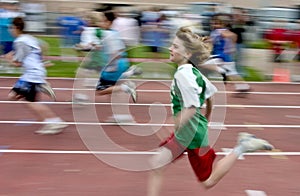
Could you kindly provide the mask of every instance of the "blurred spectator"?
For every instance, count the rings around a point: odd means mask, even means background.
[[[99,74],[99,72],[102,68],[104,66],[103,61],[103,55],[101,51],[101,47],[103,35],[103,31],[99,26],[99,25],[103,19],[103,14],[99,12],[91,11],[86,18],[87,26],[82,28],[84,29],[83,30],[80,37],[80,43],[75,45],[75,49],[80,53],[83,51],[88,52],[90,52],[88,57],[84,64],[83,65],[84,68],[89,69],[96,70]]]
[[[233,24],[231,30],[233,32],[237,35],[236,45],[235,43],[236,48],[234,56],[234,59],[236,63],[236,67],[238,72],[241,76],[245,76],[246,74],[242,63],[243,57],[243,51],[242,51],[244,47],[244,38],[243,34],[245,33],[245,20],[242,9],[237,9],[234,9],[233,18]]]
[[[74,47],[74,45],[79,43],[80,41],[80,37],[83,30],[83,27],[87,26],[87,24],[85,20],[82,17],[74,15],[64,15],[66,16],[62,16],[57,19],[58,26],[62,29],[60,30],[61,40],[61,47],[64,48],[70,48]]]
[[[290,57],[292,58],[288,60],[298,60],[299,62],[300,58],[300,20],[299,18],[296,22],[297,25],[295,29],[291,30],[290,30],[285,34],[287,34],[287,38],[290,42],[291,40],[291,48],[295,50],[293,54],[294,55]]]
[[[102,13],[98,12],[90,12],[86,18],[85,18],[87,26],[84,26],[80,36],[80,42],[77,44],[75,44],[76,49],[78,50],[85,51],[89,51],[98,47],[100,47],[102,36],[102,32],[99,26],[100,20],[101,22]]]
[[[19,4],[17,3],[0,3],[0,5],[2,5],[0,9],[0,46],[1,46],[0,50],[0,54],[5,54],[11,51],[12,51],[13,44],[14,38],[11,34],[9,28],[11,26],[11,22],[13,19],[14,18],[20,16],[20,17],[24,17],[26,15],[23,13],[19,12]]]
[[[201,15],[202,17],[201,24],[202,22],[203,32],[204,30],[203,34],[204,36],[208,36],[210,34],[211,30],[211,20],[217,13],[217,11],[216,6],[208,6],[205,11]]]
[[[245,23],[245,29],[246,29],[244,33],[244,40],[247,41],[257,41],[258,37],[257,27],[256,20],[255,16],[251,14],[245,8],[243,11],[243,16]]]
[[[121,10],[115,12],[116,16],[116,19],[114,20],[111,28],[114,30],[118,31],[123,41],[126,45],[127,46],[135,46],[139,44],[140,42],[140,29],[138,21],[134,18],[133,19],[134,14],[129,11]]]
[[[271,47],[273,51],[273,62],[282,62],[283,60],[281,55],[287,44],[290,43],[287,36],[288,29],[287,28],[286,29],[284,23],[286,22],[283,20],[278,20],[274,22],[274,26],[275,25],[273,28],[266,32],[265,37],[265,38],[271,45]]]
[[[160,14],[157,8],[152,8],[151,9],[143,11],[142,14],[142,19],[141,17],[142,25],[141,29],[142,37],[142,43],[145,45],[150,47],[152,53],[153,53],[157,53],[162,45],[158,28],[158,23],[160,18]],[[155,54],[155,58],[156,57],[158,56]]]
[[[170,36],[171,24],[169,18],[164,14],[160,14],[160,16],[157,21],[157,35],[158,39],[157,42],[159,42],[158,45],[160,47],[165,47],[169,46]]]

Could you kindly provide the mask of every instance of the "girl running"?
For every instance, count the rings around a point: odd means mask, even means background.
[[[177,32],[172,44],[169,49],[170,53],[170,60],[178,65],[171,87],[171,97],[175,129],[174,133],[165,141],[161,145],[155,156],[150,160],[153,170],[150,175],[148,190],[148,196],[158,196],[162,183],[162,172],[166,165],[180,157],[184,151],[188,153],[189,161],[198,179],[207,189],[216,185],[233,166],[240,155],[245,152],[250,152],[258,150],[270,150],[274,147],[265,140],[257,138],[253,134],[243,133],[239,134],[237,145],[232,152],[213,165],[216,155],[214,150],[209,145],[207,124],[209,120],[212,109],[212,98],[217,89],[195,66],[200,64],[210,56],[209,46],[201,38],[194,34],[188,29],[183,27]],[[201,113],[201,106],[206,102],[207,107],[204,114]]]

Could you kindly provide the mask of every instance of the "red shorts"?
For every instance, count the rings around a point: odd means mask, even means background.
[[[169,138],[160,144],[160,146],[163,146],[171,150],[174,160],[172,161],[174,161],[182,156],[184,152],[187,152],[188,154],[189,161],[193,169],[193,170],[199,181],[204,181],[208,179],[211,174],[212,170],[213,163],[216,157],[215,151],[211,148],[209,146],[195,149],[188,149],[179,143],[173,133]]]

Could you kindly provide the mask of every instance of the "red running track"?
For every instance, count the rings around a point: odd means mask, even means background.
[[[251,84],[254,93],[244,98],[237,98],[231,93],[226,94],[227,105],[235,105],[226,109],[225,125],[249,125],[249,127],[229,127],[220,134],[214,146],[217,152],[222,152],[222,148],[229,148],[235,145],[238,132],[246,131],[267,139],[274,145],[279,152],[297,152],[295,156],[277,156],[261,155],[245,156],[245,160],[240,160],[225,178],[216,187],[206,192],[197,181],[185,157],[170,165],[165,174],[162,196],[197,195],[222,196],[247,196],[246,190],[253,190],[262,191],[269,196],[296,196],[300,195],[299,179],[300,175],[300,149],[299,145],[300,137],[299,128],[288,128],[283,126],[299,125],[299,111],[300,101],[298,91],[300,84]],[[31,196],[35,195],[44,196],[69,196],[80,196],[84,195],[93,196],[142,196],[146,195],[148,171],[127,171],[110,166],[91,153],[80,136],[80,132],[74,124],[67,127],[63,133],[58,135],[37,135],[33,133],[42,125],[33,124],[17,123],[1,123],[0,154],[0,196]],[[154,135],[144,136],[138,136],[128,133],[118,126],[99,126],[113,142],[129,149],[146,151],[155,148],[159,142],[158,138]],[[7,88],[0,88],[1,101],[0,121],[33,121],[37,118],[22,104],[14,104],[6,102]],[[74,122],[74,115],[78,115],[85,108],[77,105],[73,109],[71,104],[50,104],[51,108],[68,122]],[[57,89],[58,102],[71,101],[72,91],[58,88],[73,88],[73,80],[50,79],[52,86]],[[154,92],[150,93],[140,91],[138,103],[152,103],[157,102],[169,104],[169,94],[165,92]],[[130,110],[136,121],[142,123],[147,122],[150,119],[147,106],[130,106]],[[111,113],[113,108],[109,105],[95,105],[95,109],[100,122],[104,122]],[[153,89],[168,90],[168,86],[159,82],[146,82],[138,86],[138,90]],[[1,87],[10,87],[16,79],[8,78],[0,78]],[[97,102],[110,102],[109,97],[96,97]],[[81,125],[80,130],[89,130],[94,125]],[[99,143],[96,136],[88,139],[89,142]],[[275,108],[271,106],[299,106],[291,107]],[[232,90],[232,84],[225,87],[228,91]],[[111,155],[115,161],[121,155]],[[280,94],[280,92],[293,92],[296,94]],[[277,125],[281,127],[263,127],[266,125]],[[146,127],[138,127],[142,134]],[[171,108],[166,107],[168,116]],[[87,116],[82,116],[82,120],[86,120]],[[102,152],[108,149],[97,149]],[[3,149],[9,150],[3,153]],[[265,92],[260,94],[254,92]],[[47,101],[47,97],[42,98]]]

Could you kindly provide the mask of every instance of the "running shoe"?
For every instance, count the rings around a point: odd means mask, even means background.
[[[128,88],[128,93],[130,94],[133,101],[135,104],[137,101],[137,100],[136,86],[133,82],[129,81],[128,81],[124,84],[126,85],[130,88]]]
[[[137,66],[133,65],[131,66],[130,66],[128,70],[125,72],[131,72],[132,70],[132,74],[135,75],[141,75],[143,72],[142,68],[141,68]]]
[[[49,83],[44,83],[39,85],[40,89],[41,92],[49,96],[50,97],[55,101],[56,101],[56,95],[52,88],[51,87]]]
[[[227,79],[228,81],[226,74],[227,73],[221,73],[224,85],[225,84],[226,86],[227,83]]]
[[[111,116],[106,119],[105,122],[110,123],[135,123],[133,116],[129,114],[115,114]]]
[[[239,133],[238,139],[238,143],[243,146],[246,152],[254,152],[258,150],[270,150],[274,149],[274,146],[272,145],[267,141],[266,140],[255,137],[255,135],[243,132],[241,133]]]
[[[134,75],[141,75],[143,72],[142,68],[136,66],[132,66],[135,67],[134,70]]]
[[[66,128],[69,125],[65,124],[62,124],[56,123],[54,124],[47,124],[39,130],[35,131],[36,134],[47,135],[52,135],[61,133],[65,127]]]

